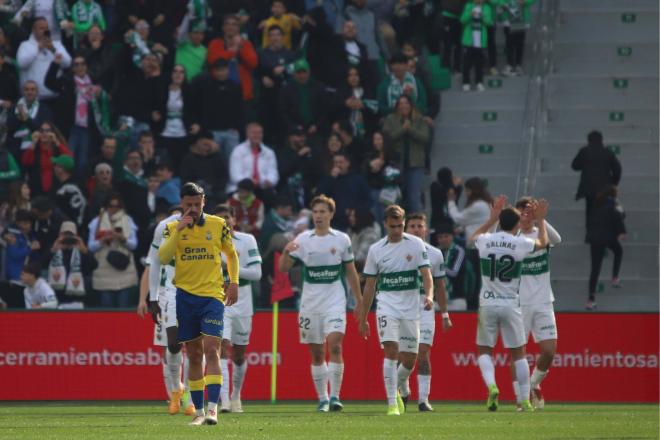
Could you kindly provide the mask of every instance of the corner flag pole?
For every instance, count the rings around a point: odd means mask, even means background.
[[[271,403],[276,403],[277,381],[278,347],[278,311],[279,301],[273,302],[272,319],[272,347],[271,370]]]

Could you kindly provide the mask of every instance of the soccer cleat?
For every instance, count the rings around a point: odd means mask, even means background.
[[[497,411],[498,407],[498,403],[499,391],[496,385],[494,384],[489,386],[489,392],[487,402],[487,409],[490,411]]]
[[[324,401],[320,401],[317,407],[317,412],[322,412],[326,413],[329,412],[329,401],[325,400]]]
[[[235,399],[237,400],[231,400],[230,404],[230,408],[232,413],[242,413],[244,412],[242,408],[242,403],[240,399]]]
[[[529,400],[523,400],[521,403],[521,408],[520,412],[532,412],[534,411],[534,407],[532,405]]]
[[[465,92],[469,92],[471,89],[471,88],[470,84],[465,84],[462,86],[462,90]]]
[[[616,277],[612,279],[612,283],[611,284],[613,288],[621,288],[623,287],[621,281],[619,277]]]
[[[400,411],[399,410],[399,406],[397,405],[389,405],[388,408],[387,415],[390,416],[397,416],[401,415]]]
[[[591,300],[590,300],[586,302],[585,308],[586,310],[591,311],[595,310],[597,309],[597,305],[595,301]]]
[[[343,410],[343,405],[339,399],[338,397],[331,397],[330,400],[329,405],[330,411],[335,412],[339,412]]]
[[[218,421],[217,420],[217,415],[216,411],[210,409],[204,420],[204,424],[209,425],[217,425]]]
[[[409,396],[403,397],[401,395],[398,391],[397,394],[397,404],[399,411],[400,414],[404,414],[406,412],[407,404]]]
[[[479,92],[483,92],[485,91],[485,87],[484,86],[482,83],[478,83],[476,86],[476,90]]]
[[[534,408],[537,409],[543,409],[545,404],[544,398],[541,390],[539,386],[538,388],[532,388],[531,393],[531,402]]]
[[[203,412],[200,414],[195,415],[193,419],[189,424],[191,426],[200,426],[204,424],[205,422],[205,415]]]
[[[182,391],[172,391],[171,393],[171,397],[168,408],[168,412],[170,415],[174,415],[179,413],[180,409],[181,398],[183,393]]]
[[[230,400],[222,400],[221,402],[220,413],[227,413],[231,412]]]
[[[427,402],[423,402],[418,405],[419,412],[433,412],[434,410],[432,406]]]

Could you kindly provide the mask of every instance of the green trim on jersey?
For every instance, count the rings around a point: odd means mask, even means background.
[[[418,270],[409,270],[405,271],[386,273],[381,273],[378,284],[378,291],[394,291],[417,290],[419,289]]]
[[[257,264],[262,264],[262,261],[260,260],[256,260],[251,262],[250,262],[246,265],[249,266]]]
[[[251,281],[246,279],[240,278],[239,279],[239,284],[238,282],[239,287],[241,287],[251,285]]]
[[[343,272],[341,263],[336,265],[320,266],[310,266],[304,265],[303,270],[303,278],[306,283],[315,284],[331,284],[337,281],[341,278]]]
[[[534,276],[549,272],[550,268],[549,254],[550,253],[546,252],[542,254],[535,257],[525,258],[522,263],[522,276]]]

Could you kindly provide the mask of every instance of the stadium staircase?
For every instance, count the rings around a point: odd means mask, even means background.
[[[545,92],[543,115],[537,123],[538,144],[534,153],[532,180],[529,187],[535,195],[547,198],[551,204],[551,220],[563,237],[563,243],[552,252],[553,285],[557,310],[581,310],[586,302],[590,264],[589,247],[585,243],[585,221],[584,200],[574,201],[580,173],[571,170],[571,162],[580,147],[586,144],[586,134],[594,128],[603,132],[605,144],[617,154],[624,170],[620,186],[620,199],[626,212],[627,238],[624,243],[624,252],[621,276],[624,288],[615,289],[610,286],[612,259],[611,252],[604,260],[597,299],[598,309],[602,311],[658,311],[658,152],[658,98],[659,88],[658,65],[658,2],[654,0],[561,0],[559,8],[551,52],[549,74],[544,80]]]

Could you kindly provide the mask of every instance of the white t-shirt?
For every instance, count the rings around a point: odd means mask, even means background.
[[[289,255],[303,264],[303,288],[300,308],[301,312],[322,314],[331,313],[344,313],[346,309],[346,290],[343,283],[343,264],[352,262],[354,258],[350,239],[347,234],[331,228],[328,234],[321,236],[317,235],[314,230],[305,231],[297,236],[294,241],[300,247]]]
[[[34,286],[26,286],[24,289],[24,297],[26,309],[32,309],[34,304],[38,304],[43,308],[57,308],[58,302],[54,291],[50,285],[42,278],[38,278]]]
[[[369,249],[364,269],[364,276],[378,277],[377,288],[377,311],[380,316],[384,315],[399,319],[415,320],[419,318],[420,298],[419,291],[419,268],[430,267],[430,263],[424,241],[404,232],[403,239],[396,243],[390,243],[387,236],[372,245]]]
[[[437,279],[442,278],[446,276],[445,270],[445,266],[444,257],[441,250],[425,242],[425,246],[430,264],[431,274],[434,280]],[[420,273],[419,277],[420,287],[420,294],[424,295],[423,281]]]
[[[251,282],[260,279],[261,272],[258,270],[258,277],[253,275],[251,270],[260,265],[262,261],[256,240],[253,235],[236,231],[232,231],[233,243],[239,259],[240,277],[239,281],[238,298],[237,302],[225,309],[225,317],[241,317],[252,316],[254,313],[253,309],[252,288]],[[228,271],[224,271],[227,282],[228,280]]]
[[[535,241],[526,237],[513,235],[503,231],[492,233],[486,233],[478,236],[475,242],[475,247],[479,250],[482,284],[480,295],[480,306],[501,306],[520,307],[519,290],[522,266],[522,262],[530,253],[534,251]]]
[[[168,223],[179,220],[180,214],[177,213],[161,221],[155,228],[153,240],[148,253],[147,262],[150,268],[149,284],[150,300],[156,300],[156,291],[158,295],[163,294],[167,295],[168,299],[175,300],[176,288],[173,284],[175,269],[174,258],[168,265],[161,265],[158,252],[160,246],[163,240],[164,231]]]
[[[526,305],[548,303],[554,302],[554,296],[552,290],[550,276],[550,272],[549,249],[545,248],[536,251],[530,254],[523,260],[522,267],[522,273],[519,292],[521,305]],[[559,243],[561,239],[555,230],[546,222],[550,246]],[[534,227],[532,231],[528,234],[521,233],[520,235],[534,240],[538,239],[538,228]]]

